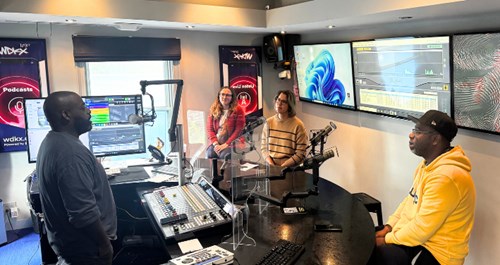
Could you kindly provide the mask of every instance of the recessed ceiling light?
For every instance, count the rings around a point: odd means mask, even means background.
[[[286,31],[283,30],[279,33],[283,34],[286,34]]]
[[[196,27],[192,25],[187,25],[186,28],[189,29],[193,29]]]
[[[401,20],[406,20],[414,18],[411,16],[399,16],[401,17],[397,17]]]
[[[332,25],[328,25],[327,27],[328,29],[332,29],[336,26]]]
[[[65,19],[65,22],[70,24],[75,23],[78,21],[75,19]]]

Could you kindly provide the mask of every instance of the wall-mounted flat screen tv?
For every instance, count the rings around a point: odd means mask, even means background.
[[[454,70],[453,83],[454,117],[458,126],[497,134],[500,134],[500,33],[485,33],[483,34],[462,34],[453,36],[453,66]]]
[[[405,118],[409,115],[420,116],[431,108],[448,113],[451,117],[450,58],[450,36],[438,36],[436,37],[417,37],[383,39],[353,42],[353,62],[356,98],[358,110],[392,116]]]
[[[352,66],[351,43],[331,43],[329,44],[320,44],[298,45],[294,45],[294,56],[296,63],[296,69],[298,82],[299,96],[300,100],[310,102],[348,109],[355,109],[355,99],[353,81]]]

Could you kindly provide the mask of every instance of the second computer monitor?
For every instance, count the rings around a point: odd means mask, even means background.
[[[142,97],[139,95],[111,95],[109,96],[89,96],[83,97],[86,107],[90,109],[93,123],[93,127],[91,131],[80,136],[80,140],[86,146],[97,156],[107,156],[144,153],[146,152],[144,125],[132,124],[128,123],[128,115],[142,113]],[[28,161],[32,163],[36,162],[39,147],[45,136],[51,129],[45,117],[43,110],[43,105],[46,98],[39,98],[35,99],[25,99],[24,101],[28,155]]]

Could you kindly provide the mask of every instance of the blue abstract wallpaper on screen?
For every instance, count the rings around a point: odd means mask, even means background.
[[[320,101],[337,105],[341,105],[345,99],[345,91],[344,86],[341,81],[335,78],[335,62],[330,52],[324,49],[309,65],[306,70],[305,83],[306,81],[306,94],[308,98],[315,100],[320,100]]]
[[[475,129],[500,134],[500,33],[492,33],[490,34],[466,34],[453,36],[454,81],[454,91],[453,95],[454,101],[455,119],[458,125],[467,128]]]
[[[354,109],[355,105],[354,99],[352,75],[351,54],[350,43],[335,43],[333,44],[322,44],[298,45],[294,47],[295,53],[295,59],[297,63],[297,75],[299,90],[299,96],[301,100],[345,108]]]

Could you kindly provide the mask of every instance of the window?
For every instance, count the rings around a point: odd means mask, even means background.
[[[119,61],[115,62],[87,62],[85,65],[85,71],[87,95],[91,96],[108,95],[114,95],[141,94],[141,87],[139,83],[142,80],[155,80],[174,79],[176,62],[171,61]],[[157,118],[153,125],[146,124],[145,129],[146,145],[157,146],[157,138],[161,139],[165,144],[162,152],[169,152],[170,148],[168,140],[168,129],[170,125],[171,110],[175,93],[175,86],[167,85],[153,85],[146,88],[147,92],[153,96]],[[151,99],[147,96],[143,96],[143,101],[144,113],[151,111]],[[141,158],[149,157],[149,154],[141,154],[139,155],[128,155],[115,158],[113,160]]]

